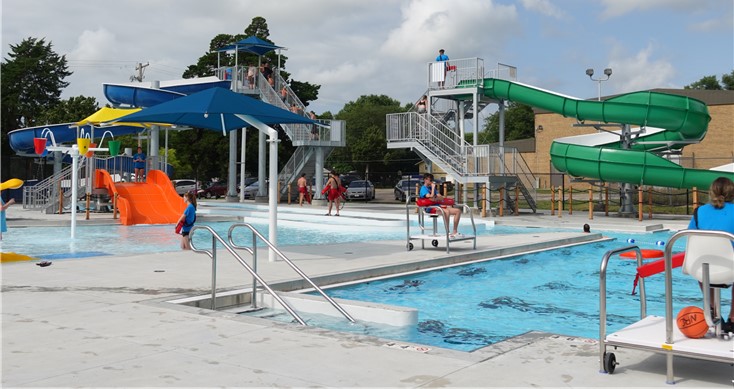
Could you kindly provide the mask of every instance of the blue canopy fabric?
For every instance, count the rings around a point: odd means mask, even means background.
[[[250,124],[236,115],[249,115],[268,125],[287,123],[316,124],[312,120],[244,95],[219,87],[209,89],[153,106],[132,114],[121,117],[116,121],[128,123],[136,122],[143,123],[167,123],[184,126],[214,130],[220,130],[224,132],[250,126]]]
[[[250,36],[233,44],[227,45],[217,50],[218,51],[228,51],[232,50],[243,51],[247,52],[261,56],[271,51],[272,51],[282,47],[278,46],[254,36]]]

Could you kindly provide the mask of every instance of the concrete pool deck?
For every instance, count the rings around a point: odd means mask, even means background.
[[[664,355],[625,349],[615,351],[619,365],[613,375],[599,373],[597,340],[533,332],[468,353],[431,347],[426,353],[413,345],[365,336],[278,323],[221,312],[165,303],[175,298],[211,293],[211,261],[204,255],[180,251],[167,253],[61,260],[41,269],[32,262],[2,263],[2,387],[167,387],[323,386],[332,387],[506,387],[510,386],[573,387],[666,387]],[[310,276],[323,281],[382,274],[480,257],[487,257],[602,238],[599,234],[580,234],[582,224],[590,223],[593,232],[602,230],[639,231],[686,228],[686,218],[644,220],[597,216],[589,222],[586,215],[525,215],[492,219],[499,224],[541,227],[569,227],[568,232],[538,233],[479,237],[476,252],[467,241],[454,244],[448,256],[443,248],[405,250],[405,238],[400,236],[394,241],[367,242],[315,246],[285,246],[281,250]],[[732,387],[732,367],[726,364],[675,357],[677,387]],[[219,291],[249,286],[251,278],[229,255],[220,255],[217,283]],[[44,215],[12,207],[8,211],[10,230],[6,239],[24,231],[11,226],[64,224],[70,215]],[[289,282],[299,277],[282,262],[268,262],[261,253],[258,269],[264,279],[271,283]],[[404,216],[405,207],[374,204],[350,205],[341,218],[349,218],[350,210]],[[110,222],[97,214],[89,221],[78,221],[79,225]]]

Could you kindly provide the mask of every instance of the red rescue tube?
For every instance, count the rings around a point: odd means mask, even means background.
[[[640,278],[644,278],[652,275],[660,273],[665,271],[665,263],[664,258],[656,261],[646,264],[637,268],[637,271],[633,286],[632,294],[635,295],[635,290]],[[685,256],[685,252],[675,254],[671,257],[672,261],[672,267],[675,268],[682,266]]]
[[[641,254],[643,259],[661,258],[664,256],[664,252],[662,250],[652,249],[641,249]],[[620,254],[620,257],[634,259],[636,259],[636,251],[629,251]]]

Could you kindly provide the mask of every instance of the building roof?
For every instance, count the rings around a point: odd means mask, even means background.
[[[536,140],[534,136],[530,138],[515,140],[505,141],[504,144],[505,147],[509,147],[517,149],[518,152],[522,153],[535,152],[536,146]],[[498,147],[500,143],[491,143],[490,146],[494,146]]]
[[[651,89],[649,91],[690,97],[702,101],[708,106],[723,105],[734,105],[734,90],[714,90],[692,89],[676,89],[657,88]],[[533,108],[534,114],[554,113],[551,111],[538,108]],[[600,100],[605,100],[622,95],[623,94],[614,94],[616,95],[602,96]],[[589,100],[596,100],[596,98],[590,98]]]

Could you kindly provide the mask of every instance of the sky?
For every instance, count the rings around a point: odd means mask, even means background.
[[[501,63],[517,67],[517,81],[583,99],[597,97],[599,82],[592,81],[584,72],[593,67],[595,79],[608,67],[614,72],[608,80],[600,83],[602,96],[658,88],[681,88],[706,76],[728,74],[734,69],[734,0],[371,0],[367,1],[335,0],[2,0],[2,57],[5,62],[10,47],[29,37],[46,39],[58,55],[65,55],[73,75],[65,79],[71,84],[62,92],[62,99],[80,95],[96,97],[100,107],[107,103],[102,92],[102,83],[128,83],[137,63],[148,63],[144,81],[180,79],[186,68],[208,51],[210,40],[219,34],[242,34],[255,16],[266,18],[273,43],[288,48],[286,69],[293,79],[321,85],[318,99],[308,107],[318,114],[328,111],[336,114],[345,104],[363,95],[384,94],[405,104],[417,101],[427,88],[427,63],[433,61],[441,47],[451,59],[482,57],[486,69]]]

